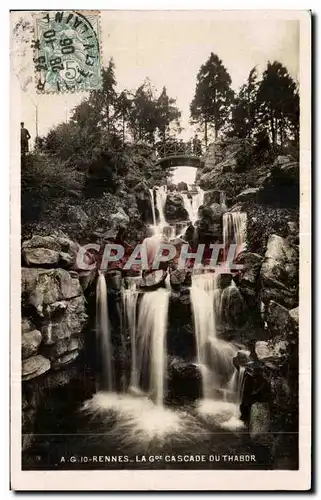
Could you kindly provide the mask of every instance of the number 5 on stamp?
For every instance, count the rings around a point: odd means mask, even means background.
[[[99,12],[93,11],[80,12],[70,11],[52,11],[45,13],[35,13],[34,18],[34,28],[35,32],[34,43],[34,64],[36,88],[39,93],[56,93],[72,91],[72,92],[93,90],[101,88],[101,64],[99,18]]]

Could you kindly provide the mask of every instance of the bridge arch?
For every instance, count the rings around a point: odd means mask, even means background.
[[[161,146],[156,148],[156,165],[160,165],[165,168],[169,168],[177,166],[189,166],[199,168],[204,165],[204,161],[202,157],[202,153],[199,147],[196,151],[192,151],[191,143],[186,143],[174,141],[170,143],[161,144]]]

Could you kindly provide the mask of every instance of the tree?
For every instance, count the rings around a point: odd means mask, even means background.
[[[122,142],[124,146],[125,141],[126,129],[126,122],[130,122],[129,121],[130,114],[132,109],[133,101],[128,91],[124,90],[119,95],[116,101],[115,106],[115,115],[116,119],[120,119],[121,123]]]
[[[251,139],[257,124],[257,93],[258,85],[256,68],[254,67],[250,72],[246,83],[242,85],[235,99],[232,109],[232,134],[240,138]]]
[[[106,128],[109,134],[112,131],[114,118],[115,105],[117,97],[116,89],[115,66],[113,59],[111,58],[107,67],[107,68],[102,70],[102,88],[99,90],[90,91],[89,102],[100,114],[100,119],[98,125],[100,125],[103,129]]]
[[[299,97],[295,83],[285,67],[277,60],[272,63],[268,62],[267,69],[264,71],[262,80],[260,83],[257,94],[257,103],[259,114],[259,118],[261,125],[267,129],[269,133],[273,147],[279,144],[283,148],[284,143],[287,132],[291,134],[291,129],[294,136],[298,137],[299,127]]]
[[[223,125],[227,123],[234,94],[231,88],[231,78],[219,57],[212,52],[209,58],[204,65],[202,65],[197,75],[197,81],[195,95],[190,106],[191,118],[193,123],[198,123],[204,126],[205,142],[207,145],[208,128],[210,125],[214,130],[215,139]]]
[[[170,132],[170,128],[173,124],[176,129],[180,130],[179,120],[181,116],[181,112],[179,110],[175,105],[177,101],[173,98],[170,98],[167,94],[166,86],[164,86],[160,95],[157,100],[157,119],[158,123],[157,128],[158,128],[159,138],[162,143],[165,143],[168,136]]]
[[[157,115],[157,100],[155,96],[155,91],[152,86],[150,81],[147,78],[142,85],[137,89],[134,95],[132,108],[130,113],[129,126],[135,140],[144,140],[152,144],[155,142],[155,136],[158,124]]]

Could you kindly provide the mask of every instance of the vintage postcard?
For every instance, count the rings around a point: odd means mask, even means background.
[[[309,11],[132,10],[47,10],[10,12],[11,58],[11,485],[13,490],[205,490],[309,490],[311,463],[311,336],[310,328],[311,164],[310,100],[311,96],[311,15]]]

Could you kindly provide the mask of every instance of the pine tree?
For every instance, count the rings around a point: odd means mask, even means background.
[[[171,125],[174,125],[179,131],[179,120],[181,116],[181,113],[176,106],[176,101],[174,98],[170,98],[167,94],[166,86],[164,86],[160,95],[157,100],[157,114],[159,139],[164,145],[169,134]]]
[[[298,126],[299,98],[295,83],[285,67],[277,60],[272,63],[268,62],[267,69],[264,71],[262,80],[259,86],[257,96],[257,104],[259,112],[259,119],[261,124],[269,133],[273,147],[279,144],[283,148],[286,136],[292,130],[293,135],[298,137]]]
[[[125,143],[126,127],[126,122],[128,122],[133,103],[132,99],[128,91],[124,90],[119,95],[116,101],[115,106],[115,117],[121,120],[121,125],[122,141],[123,145]]]
[[[108,133],[113,132],[113,125],[115,106],[117,95],[116,90],[115,65],[113,59],[111,58],[107,67],[107,68],[102,70],[102,89],[90,92],[89,101],[93,107],[100,111],[100,116],[101,116],[99,125],[103,128],[107,128]]]
[[[190,108],[192,122],[204,126],[205,142],[207,145],[208,131],[208,127],[213,127],[215,138],[217,138],[219,132],[223,126],[227,124],[234,94],[231,88],[231,78],[219,57],[212,52],[209,58],[204,65],[202,65],[197,75],[197,81],[195,95],[191,103]]]
[[[251,139],[257,124],[257,93],[258,85],[256,68],[254,67],[250,72],[246,83],[242,85],[236,97],[232,110],[232,130],[231,134],[241,138]]]

